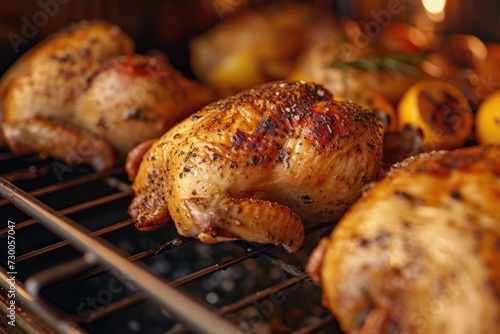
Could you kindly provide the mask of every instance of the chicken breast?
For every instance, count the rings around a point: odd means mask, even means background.
[[[476,146],[457,150],[422,154],[395,165],[386,178],[376,184],[345,214],[329,237],[322,240],[307,264],[307,271],[323,290],[323,304],[331,310],[346,333],[497,333],[500,324],[500,146],[485,147]]]
[[[274,82],[261,85],[210,104],[172,128],[148,149],[148,144],[142,145],[129,154],[127,167],[131,178],[135,178],[133,185],[135,196],[128,210],[140,230],[154,229],[172,219],[181,235],[199,238],[202,242],[211,243],[240,239],[262,243],[282,244],[289,252],[301,249],[305,223],[335,222],[360,195],[363,186],[375,178],[379,170],[382,152],[382,127],[372,112],[364,110],[353,102],[334,102],[332,95],[320,85],[302,82]]]
[[[112,166],[118,161],[123,161],[128,151],[143,141],[160,136],[175,123],[205,104],[215,99],[214,93],[206,87],[185,77],[166,62],[164,58],[134,54],[134,44],[131,38],[114,25],[97,21],[85,21],[53,36],[36,46],[18,61],[2,80],[0,87],[3,92],[1,103],[3,108],[2,130],[6,143],[13,152],[18,154],[37,153],[66,161],[71,164],[88,164],[98,171]]]

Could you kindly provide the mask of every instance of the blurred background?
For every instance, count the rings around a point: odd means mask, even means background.
[[[0,73],[4,72],[13,61],[32,46],[48,35],[70,24],[83,19],[101,19],[117,24],[134,38],[140,51],[154,48],[166,51],[175,65],[189,74],[189,67],[187,63],[187,40],[192,36],[197,35],[232,15],[250,8],[254,8],[279,1],[263,0],[152,0],[147,1],[131,0],[38,0],[0,1]],[[412,24],[428,34],[457,32],[474,34],[485,42],[500,42],[500,2],[492,0],[316,0],[307,1],[333,12],[337,17],[350,18],[361,21],[369,21],[374,19],[374,13],[381,13],[391,7],[399,9],[390,19]]]

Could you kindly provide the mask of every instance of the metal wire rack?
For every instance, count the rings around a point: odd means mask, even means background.
[[[18,157],[3,149],[0,153],[0,213],[3,222],[0,228],[1,260],[0,277],[2,310],[9,316],[11,299],[15,301],[16,328],[22,327],[23,332],[40,333],[60,332],[71,333],[142,333],[189,333],[340,333],[335,319],[321,305],[321,290],[309,280],[303,268],[308,256],[320,237],[330,232],[332,225],[321,225],[308,228],[304,250],[291,255],[274,246],[236,242],[214,245],[205,245],[196,240],[179,236],[172,225],[147,233],[136,231],[126,210],[133,195],[123,167],[97,173],[84,166],[71,166],[53,160],[27,156]],[[8,295],[14,287],[16,295]]]

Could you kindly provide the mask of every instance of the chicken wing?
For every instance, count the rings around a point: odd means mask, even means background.
[[[375,115],[353,103],[334,101],[331,94],[321,86],[303,82],[274,82],[261,85],[210,104],[172,128],[148,149],[143,145],[132,151],[129,157],[127,167],[131,178],[135,178],[133,185],[135,196],[128,210],[140,230],[147,230],[160,226],[172,219],[181,235],[195,237],[209,243],[240,239],[264,243],[282,244],[289,252],[301,249],[303,238],[303,222],[335,222],[360,195],[362,186],[376,177],[381,163],[383,130]],[[136,166],[145,151],[140,167]]]
[[[323,303],[334,313],[346,333],[497,333],[500,326],[500,148],[475,146],[454,151],[442,151],[418,155],[395,165],[385,178],[373,186],[342,218],[329,238],[323,238],[307,264],[307,270],[311,276],[323,289]]]

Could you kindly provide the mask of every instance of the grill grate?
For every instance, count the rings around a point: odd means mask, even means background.
[[[321,292],[308,278],[303,269],[308,255],[321,236],[330,232],[332,226],[320,225],[308,228],[305,249],[295,254],[288,254],[278,247],[237,242],[213,245],[205,245],[196,240],[179,236],[171,224],[153,232],[144,233],[136,230],[126,212],[132,193],[122,166],[99,174],[83,166],[69,166],[49,159],[41,161],[31,156],[17,157],[7,151],[0,151],[0,194],[4,199],[0,199],[2,265],[0,269],[1,299],[4,307],[9,305],[10,271],[16,278],[16,323],[29,332],[44,333],[54,329],[61,332],[92,333],[116,332],[125,333],[183,333],[187,332],[228,333],[260,332],[265,333],[338,333],[338,325],[332,316],[321,305]],[[7,260],[9,235],[16,237],[14,268]],[[41,326],[38,317],[49,325]]]

